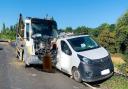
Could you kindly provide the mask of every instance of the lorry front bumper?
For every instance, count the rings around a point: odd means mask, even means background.
[[[27,65],[36,64],[42,64],[42,61],[35,55],[31,55],[31,56],[26,59],[28,60],[24,60]]]

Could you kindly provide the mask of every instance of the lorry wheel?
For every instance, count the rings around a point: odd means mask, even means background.
[[[17,49],[16,52],[16,57],[19,61],[23,61],[23,50],[18,51]]]
[[[25,68],[27,68],[31,66],[27,64],[26,65],[25,63]]]
[[[16,58],[19,59],[19,54],[20,54],[18,50],[16,48]]]
[[[24,58],[25,55],[23,53],[23,60],[25,69],[26,68],[30,67],[30,64],[27,64],[25,61],[25,56]]]
[[[20,52],[19,60],[22,61],[23,61],[23,50],[21,51]]]
[[[72,73],[72,75],[75,81],[79,82],[83,82],[82,81],[81,75],[78,69],[77,68],[73,68]]]

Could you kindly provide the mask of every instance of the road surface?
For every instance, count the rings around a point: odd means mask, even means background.
[[[22,62],[17,61],[15,55],[15,49],[10,46],[6,43],[0,43],[0,89],[90,89],[90,88],[80,83],[75,82],[75,81],[62,73],[58,71],[57,71],[54,73],[48,73],[41,71],[41,67],[38,68],[36,67],[25,68],[24,65],[24,63]]]

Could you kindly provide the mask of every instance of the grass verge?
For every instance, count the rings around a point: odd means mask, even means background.
[[[112,78],[106,81],[101,85],[104,86],[105,89],[128,89],[128,79],[126,77],[117,75],[114,75]]]

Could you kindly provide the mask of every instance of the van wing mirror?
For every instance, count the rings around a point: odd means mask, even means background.
[[[65,50],[65,53],[69,55],[72,55],[72,52],[69,50]]]

